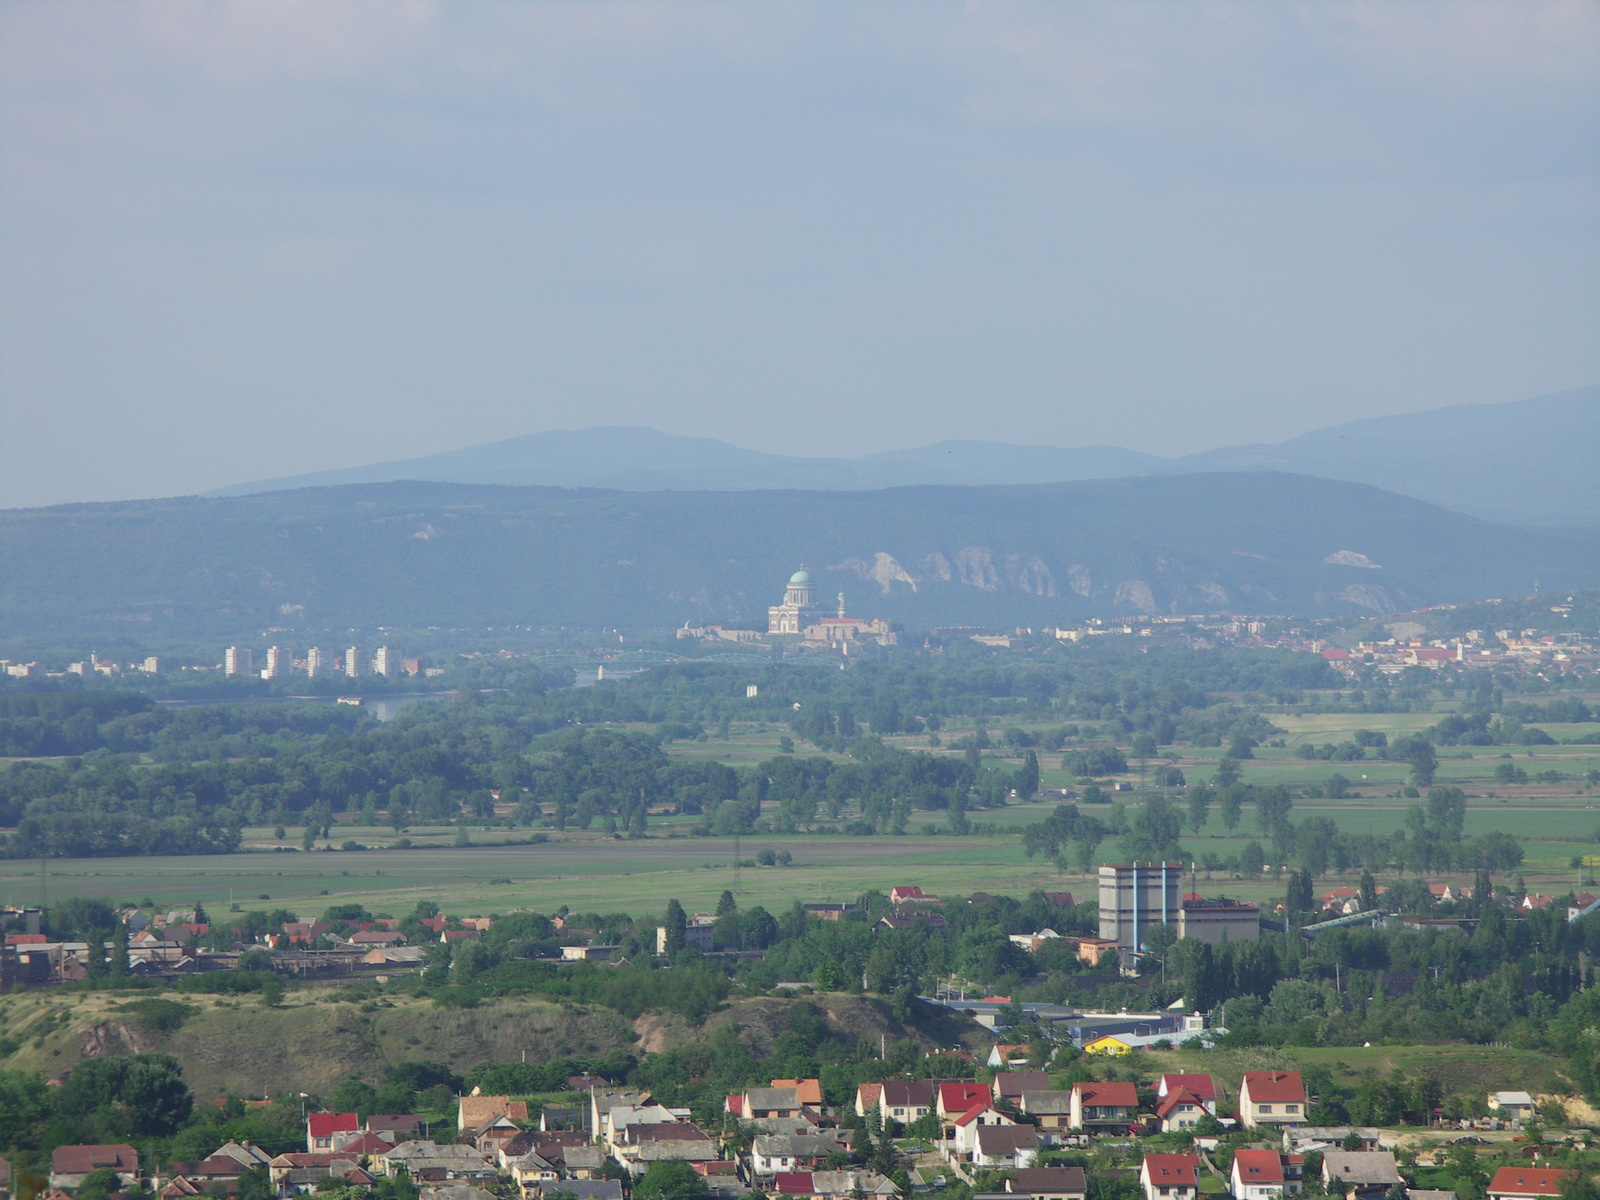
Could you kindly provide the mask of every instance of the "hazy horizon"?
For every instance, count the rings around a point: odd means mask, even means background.
[[[0,6],[0,399],[7,444],[0,507],[203,492],[245,481],[399,460],[551,430],[636,425],[782,455],[850,458],[958,439],[1069,447],[1106,444],[1171,458],[1239,443],[1276,442],[1359,418],[1528,399],[1600,380],[1600,7],[1589,3],[1101,4],[492,4],[69,3]]]

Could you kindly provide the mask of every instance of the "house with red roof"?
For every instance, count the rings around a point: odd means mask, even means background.
[[[1100,1082],[1080,1082],[1074,1084],[1071,1090],[1070,1128],[1091,1132],[1126,1132],[1136,1118],[1138,1107],[1137,1089],[1132,1082],[1122,1081]]]
[[[1489,1200],[1538,1200],[1559,1195],[1563,1182],[1572,1178],[1576,1172],[1559,1169],[1538,1169],[1516,1166],[1499,1168],[1487,1189]]]
[[[1170,1091],[1156,1103],[1156,1114],[1163,1132],[1172,1132],[1193,1129],[1203,1117],[1213,1115],[1204,1100],[1188,1089],[1181,1086]]]
[[[1016,1122],[986,1103],[975,1106],[953,1121],[952,1152],[959,1157],[966,1158],[972,1154],[976,1141],[977,1131],[982,1128],[1015,1125]]]
[[[329,1153],[336,1149],[335,1140],[342,1135],[353,1137],[361,1132],[360,1117],[355,1113],[331,1113],[324,1112],[307,1114],[307,1153]]]
[[[1181,1087],[1205,1103],[1207,1111],[1215,1115],[1223,1090],[1212,1075],[1203,1073],[1164,1073],[1159,1078],[1156,1089],[1158,1099],[1165,1098],[1171,1091]]]
[[[971,1081],[952,1081],[939,1083],[937,1092],[936,1110],[944,1122],[947,1130],[946,1137],[953,1137],[953,1121],[976,1106],[987,1106],[991,1098],[988,1086]]]
[[[910,885],[901,885],[890,888],[889,897],[891,904],[898,905],[909,903],[923,902],[937,898],[924,894],[920,886]]]
[[[1144,1155],[1139,1178],[1146,1200],[1197,1200],[1199,1158],[1195,1155],[1179,1153],[1158,1153]]]
[[[1307,1098],[1301,1075],[1296,1071],[1258,1071],[1245,1073],[1239,1091],[1239,1114],[1243,1125],[1248,1128],[1305,1123]]]
[[[1291,1168],[1291,1157],[1270,1149],[1240,1149],[1235,1151],[1230,1177],[1230,1191],[1236,1200],[1276,1200],[1281,1197],[1298,1194],[1304,1188],[1297,1162]]]

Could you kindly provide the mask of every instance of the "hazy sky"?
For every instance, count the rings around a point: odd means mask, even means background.
[[[1163,454],[1288,436],[1345,419],[1461,403],[1512,400],[1600,381],[1600,4],[1591,2],[1055,3],[527,3],[295,0],[228,3],[7,0],[0,21],[0,506],[192,492],[237,481],[414,455],[551,428],[635,423],[780,452],[850,455],[956,437],[1071,445],[1105,441]]]

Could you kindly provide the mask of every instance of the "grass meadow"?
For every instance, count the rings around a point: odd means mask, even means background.
[[[911,882],[943,895],[983,891],[1019,895],[1038,888],[1092,895],[1092,879],[1024,856],[1017,832],[1048,813],[1057,801],[1048,797],[970,816],[996,831],[961,837],[946,834],[943,813],[914,813],[907,837],[750,834],[740,839],[691,836],[698,817],[654,814],[644,840],[614,839],[595,830],[544,831],[550,841],[528,846],[529,830],[470,829],[471,846],[457,847],[455,825],[409,826],[402,832],[415,848],[394,849],[402,831],[342,824],[333,830],[331,846],[354,840],[370,849],[300,851],[300,828],[246,830],[245,853],[228,856],[63,860],[37,861],[0,860],[0,901],[29,904],[72,896],[188,905],[198,900],[210,909],[286,907],[310,915],[333,903],[359,900],[377,911],[402,913],[424,898],[461,913],[560,908],[653,916],[675,897],[691,911],[711,908],[723,889],[733,890],[742,904],[780,910],[794,901],[848,901],[866,890]],[[1527,747],[1440,748],[1439,780],[1468,791],[1467,834],[1506,831],[1524,842],[1527,886],[1556,895],[1581,883],[1572,859],[1600,851],[1600,790],[1582,783],[1582,773],[1600,765],[1600,744]],[[1347,831],[1386,834],[1402,828],[1411,800],[1404,798],[1405,765],[1378,761],[1301,761],[1291,749],[1301,743],[1344,742],[1357,727],[1381,730],[1392,737],[1433,724],[1437,714],[1273,714],[1287,748],[1260,747],[1243,768],[1246,782],[1313,785],[1338,772],[1352,782],[1356,795],[1346,800],[1297,800],[1291,819],[1325,815]],[[774,756],[787,729],[747,725],[723,739],[671,743],[670,755],[748,765]],[[1260,831],[1249,805],[1230,834],[1214,804],[1206,826],[1183,842],[1194,855],[1230,858]],[[1275,901],[1283,892],[1280,880],[1207,879],[1201,872],[1200,889],[1256,901]],[[1175,760],[1192,784],[1211,778],[1222,750],[1184,748]],[[1559,771],[1558,783],[1497,784],[1492,772],[1509,757],[1528,772]],[[1075,787],[1056,753],[1040,753],[1043,789]],[[790,851],[790,867],[734,867],[766,848]],[[1550,726],[1555,737],[1570,738],[1600,727]],[[920,738],[893,739],[908,748],[932,749]],[[1119,856],[1114,839],[1100,848],[1106,862]],[[969,730],[943,730],[945,745]],[[1138,785],[1139,763],[1121,781]],[[1138,795],[1116,794],[1117,802],[1138,803]],[[802,741],[796,753],[815,752]],[[1182,790],[1169,793],[1182,806]]]

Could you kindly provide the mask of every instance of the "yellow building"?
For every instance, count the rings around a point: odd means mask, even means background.
[[[1082,1051],[1086,1054],[1109,1056],[1120,1056],[1128,1053],[1133,1049],[1130,1045],[1114,1036],[1106,1035],[1095,1039],[1084,1044]]]

